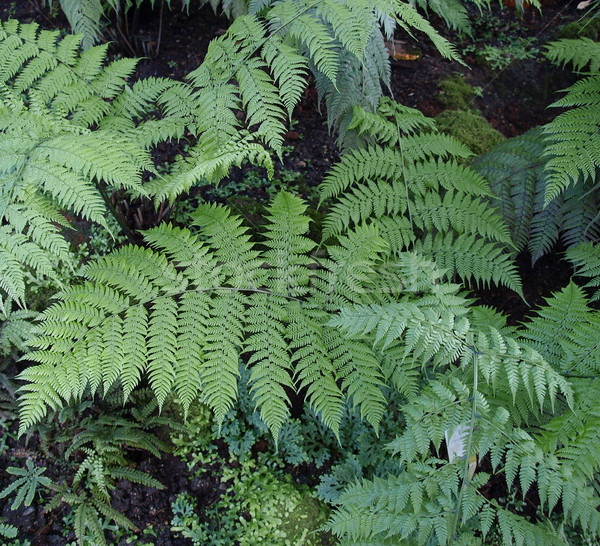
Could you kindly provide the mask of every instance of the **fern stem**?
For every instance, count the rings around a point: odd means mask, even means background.
[[[157,56],[159,55],[162,36],[163,22],[163,20],[164,0],[161,0],[160,12],[159,21],[159,28],[158,35],[157,39],[156,52],[155,52]]]
[[[478,386],[478,352],[472,347],[473,353],[473,367],[474,373],[472,397],[472,408],[467,445],[465,451],[465,456],[463,476],[460,490],[458,495],[456,512],[451,529],[451,531],[448,535],[453,542],[456,537],[461,509],[462,500],[466,486],[469,485],[468,475],[469,475],[470,454],[472,446],[475,419],[477,414],[476,407],[477,409],[476,397]]]
[[[133,232],[130,228],[121,214],[116,209],[107,193],[105,188],[102,183],[98,183],[97,187],[106,205],[111,212],[113,216],[116,220],[129,241],[133,244],[136,244],[136,240],[135,236]]]
[[[411,208],[411,202],[409,193],[408,184],[405,167],[406,167],[404,159],[404,149],[402,140],[401,131],[398,119],[396,119],[396,124],[398,132],[398,142],[401,154],[402,160],[402,172],[404,184],[405,185],[406,197],[407,210],[409,217],[410,224],[413,231],[415,230]]]

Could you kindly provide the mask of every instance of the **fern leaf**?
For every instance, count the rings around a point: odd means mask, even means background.
[[[239,375],[239,351],[243,344],[243,324],[245,313],[244,305],[245,299],[239,292],[232,291],[218,296],[211,301],[211,307],[209,313],[209,319],[206,324],[206,335],[204,339],[204,353],[205,357],[201,369],[201,379],[203,390],[203,401],[213,409],[216,421],[219,426],[237,398],[237,379]]]
[[[548,159],[545,169],[549,176],[549,181],[545,193],[544,204],[547,205],[569,186],[587,178],[595,179],[596,169],[600,163],[600,158],[597,153],[599,136],[597,128],[600,121],[595,103],[595,97],[600,87],[600,76],[594,75],[568,89],[564,101],[575,102],[580,102],[581,106],[561,114],[543,128],[548,145],[545,154]]]
[[[245,342],[245,350],[251,354],[249,359],[251,392],[256,405],[260,409],[261,417],[269,428],[277,446],[279,433],[282,426],[289,418],[289,402],[285,389],[293,389],[293,383],[289,371],[292,367],[286,339],[286,330],[285,323],[288,318],[287,300],[281,297],[262,294],[253,294],[250,301],[251,307],[247,315],[247,330],[249,335]]]
[[[420,15],[412,5],[403,2],[397,4],[397,20],[400,26],[406,30],[410,34],[412,28],[425,33],[436,47],[442,56],[448,59],[454,60],[462,63],[459,55],[455,47],[438,33],[425,18]]]
[[[575,71],[581,71],[589,65],[589,73],[599,72],[600,66],[600,44],[586,37],[581,37],[577,39],[563,39],[549,43],[546,47],[545,55],[549,60],[555,64],[564,66],[572,62]]]
[[[60,0],[61,7],[67,18],[75,34],[82,34],[82,45],[83,49],[87,49],[92,46],[98,41],[100,34],[102,17],[104,16],[104,10],[100,0]]]
[[[177,305],[172,299],[160,298],[154,301],[148,325],[148,366],[150,385],[156,396],[160,408],[163,404],[175,380],[175,372],[174,367],[177,348]]]
[[[290,317],[290,323],[288,327],[288,334],[291,339],[290,348],[294,350],[292,359],[296,364],[296,379],[299,389],[306,389],[306,396],[310,405],[320,417],[324,424],[339,438],[339,429],[343,414],[343,400],[342,393],[337,384],[336,370],[330,355],[330,348],[322,333],[322,325],[323,315],[316,310],[311,310],[309,314],[292,304],[293,312]]]
[[[299,103],[302,93],[306,86],[306,79],[308,71],[308,64],[305,58],[297,53],[295,48],[283,40],[279,39],[278,35],[273,35],[264,45],[261,52],[263,58],[271,70],[278,85],[282,102],[284,103],[290,120],[295,106]]]
[[[436,261],[440,268],[457,273],[462,279],[472,279],[476,282],[487,286],[491,281],[498,284],[503,284],[522,296],[522,290],[521,281],[516,266],[509,256],[505,254],[503,248],[493,243],[488,243],[469,234],[463,234],[455,237],[450,233],[445,236],[438,234],[434,236],[429,235],[422,241],[416,241],[414,250]]]
[[[269,275],[268,286],[274,293],[285,295],[289,297],[298,297],[306,294],[310,271],[308,267],[313,261],[305,255],[317,245],[306,237],[309,225],[308,219],[304,214],[306,207],[299,198],[293,196],[287,192],[281,191],[274,199],[267,210],[269,221],[266,233],[268,251],[263,255],[272,269]]]
[[[590,279],[584,287],[594,289],[600,285],[600,247],[591,243],[582,243],[568,249],[566,255],[567,259],[574,265],[576,275]],[[600,292],[596,289],[594,292],[590,301],[597,301],[600,297]]]
[[[546,177],[544,173],[544,161],[541,157],[544,151],[543,132],[539,129],[534,129],[523,135],[510,139],[496,146],[489,152],[475,159],[471,164],[472,168],[485,177],[494,193],[499,199],[497,207],[510,231],[513,243],[518,251],[525,248],[531,240],[531,254],[536,257],[541,256],[558,234],[554,231],[554,236],[546,237],[547,222],[555,223],[556,209],[548,210],[541,208],[544,204],[536,202],[536,195],[543,194],[546,186]]]

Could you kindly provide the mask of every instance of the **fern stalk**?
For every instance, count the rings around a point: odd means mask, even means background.
[[[460,516],[463,496],[468,481],[469,472],[470,456],[472,445],[474,429],[474,425],[477,414],[477,400],[476,396],[478,392],[478,354],[476,349],[472,346],[473,356],[473,381],[471,417],[470,421],[467,444],[465,450],[465,458],[463,474],[460,491],[457,499],[456,512],[449,535],[455,540]]]
[[[117,210],[107,192],[105,187],[102,182],[96,183],[96,185],[108,209],[121,228],[123,233],[124,233],[131,244],[136,244],[136,239],[134,234],[130,227],[123,217],[121,213]]]

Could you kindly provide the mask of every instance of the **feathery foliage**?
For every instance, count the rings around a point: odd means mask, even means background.
[[[135,68],[136,60],[122,59],[103,67],[107,47],[92,48],[79,56],[79,37],[68,36],[59,41],[57,31],[38,31],[37,24],[21,25],[14,20],[0,25],[0,134],[0,221],[0,291],[23,306],[25,285],[24,272],[27,267],[37,275],[54,277],[53,262],[58,259],[69,263],[69,246],[59,231],[70,227],[66,211],[106,226],[103,192],[105,187],[126,189],[135,195],[143,195],[142,173],[154,169],[145,144],[133,137],[138,129],[133,120],[143,113],[142,95],[129,99],[124,93],[127,78]]]
[[[508,488],[517,480],[523,495],[537,479],[542,486],[539,497],[552,509],[561,497],[566,504],[565,517],[571,516],[590,532],[597,532],[596,497],[591,486],[582,478],[577,484],[585,493],[575,500],[568,466],[576,457],[563,462],[540,448],[538,437],[531,433],[532,426],[544,421],[543,413],[552,407],[575,404],[571,386],[553,365],[553,360],[518,338],[508,328],[491,326],[489,320],[482,321],[468,309],[468,302],[459,296],[457,286],[431,283],[432,299],[417,293],[397,303],[382,305],[361,305],[343,309],[330,324],[343,329],[348,337],[368,339],[383,351],[398,344],[402,347],[397,366],[419,366],[425,379],[400,410],[406,421],[406,430],[389,445],[390,452],[399,456],[404,469],[400,475],[358,483],[345,489],[327,527],[348,543],[404,538],[419,544],[432,543],[442,544],[453,543],[464,530],[472,529],[486,536],[496,520],[505,544],[514,539],[518,543],[559,542],[557,536],[509,512],[495,500],[489,500],[478,490],[491,478],[487,472],[477,471],[473,477],[468,476],[468,461],[473,456],[477,461],[489,456],[494,473],[504,471]],[[462,428],[464,432],[461,458],[445,460],[440,457],[440,449],[446,433]],[[525,399],[527,407],[527,430],[516,425],[513,416],[524,412],[519,406]],[[565,316],[559,311],[554,316]],[[546,332],[545,324],[539,331]]]
[[[81,282],[64,287],[40,318],[26,356],[32,364],[21,373],[21,435],[50,411],[87,398],[119,392],[126,402],[141,385],[148,385],[159,407],[174,397],[187,413],[197,400],[209,405],[219,426],[237,401],[240,380],[276,441],[290,415],[291,393],[299,393],[338,440],[347,401],[378,431],[388,409],[384,389],[390,386],[400,393],[395,410],[407,426],[388,446],[399,475],[354,482],[340,496],[327,527],[346,544],[396,543],[443,544],[487,538],[495,528],[506,544],[558,543],[557,533],[541,519],[536,524],[512,512],[505,501],[487,498],[482,491],[491,478],[503,474],[507,489],[525,496],[535,488],[546,515],[555,510],[593,536],[600,532],[599,499],[594,484],[600,433],[597,335],[600,317],[573,283],[551,299],[524,328],[507,327],[504,316],[474,305],[453,280],[503,284],[521,293],[512,254],[527,245],[537,258],[561,232],[568,245],[596,238],[597,204],[584,198],[595,185],[596,73],[574,86],[557,105],[575,108],[541,130],[509,142],[467,167],[471,152],[418,112],[381,97],[381,82],[390,76],[381,27],[425,32],[446,58],[458,58],[455,50],[411,4],[401,1],[211,0],[211,5],[235,19],[227,33],[212,42],[204,62],[183,83],[151,78],[127,84],[136,62],[125,58],[103,66],[106,47],[91,47],[79,54],[80,40],[9,21],[0,27],[0,204],[0,290],[23,305],[26,267],[41,275],[52,275],[52,257],[66,260],[69,250],[57,226],[69,228],[69,212],[104,225],[106,190],[173,201],[204,180],[217,183],[246,159],[273,170],[268,148],[280,153],[286,124],[304,91],[309,71],[347,150],[321,185],[321,200],[329,203],[320,246],[309,237],[310,220],[304,202],[283,190],[271,202],[257,239],[226,207],[200,203],[185,228],[163,223],[143,233],[143,244],[125,246],[86,264]],[[110,506],[110,489],[118,478],[158,487],[155,479],[125,467],[123,444],[157,453],[161,446],[138,425],[105,416],[77,434],[67,455],[77,450],[82,459],[71,485],[41,484],[55,490],[53,505],[66,501],[73,507],[76,533],[103,545],[102,515],[129,529],[133,524]],[[150,152],[158,142],[181,139],[192,135],[192,146],[158,173]],[[596,248],[589,244],[570,248],[569,257],[597,287]],[[468,31],[461,2],[420,2],[416,5],[441,13],[452,27]],[[568,45],[548,52],[555,61],[597,70],[595,57],[568,54]],[[10,343],[25,344],[26,315],[8,309],[18,327]],[[72,18],[83,17],[83,0],[69,1]],[[31,495],[32,468],[23,475],[23,499]],[[90,41],[97,30],[92,21],[84,28]],[[458,437],[458,449],[448,448],[452,437]]]
[[[544,205],[548,204],[570,186],[590,180],[596,189],[596,174],[600,161],[600,138],[597,133],[600,122],[598,103],[598,93],[600,89],[599,56],[597,44],[591,43],[589,39],[582,38],[575,40],[562,40],[548,45],[547,57],[556,64],[564,64],[572,63],[575,70],[580,71],[589,64],[589,70],[586,77],[567,89],[566,95],[550,106],[571,109],[559,115],[543,128],[547,144],[545,154],[548,159],[545,168],[549,176],[544,195]]]
[[[560,238],[567,247],[597,238],[600,232],[599,220],[600,204],[592,183],[582,182],[569,188],[546,205],[544,198],[551,177],[546,169],[544,130],[538,127],[523,135],[509,139],[493,148],[490,152],[478,157],[471,163],[471,167],[488,181],[493,192],[498,198],[498,208],[511,233],[511,238],[517,252],[527,248],[534,263],[551,249]]]
[[[382,414],[383,397],[374,400],[357,393],[363,381],[376,386],[380,381],[377,360],[367,347],[344,346],[334,332],[322,331],[329,316],[318,308],[335,308],[337,302],[357,300],[386,246],[371,228],[359,228],[329,248],[330,259],[318,262],[307,253],[316,245],[306,237],[308,222],[301,200],[281,192],[271,204],[262,250],[251,242],[239,219],[221,207],[204,205],[194,214],[194,222],[201,227],[198,234],[164,224],[145,233],[146,242],[156,250],[129,245],[86,266],[87,283],[63,290],[57,303],[43,313],[41,325],[30,345],[38,349],[27,356],[38,364],[23,372],[22,431],[41,418],[47,410],[81,398],[86,391],[106,393],[111,386],[121,384],[126,398],[145,375],[161,406],[174,388],[186,411],[197,396],[212,408],[219,423],[237,398],[238,359],[247,354],[253,398],[275,437],[289,414],[288,389],[308,389],[308,401],[336,433],[342,411],[342,393],[335,380],[339,377],[376,426]],[[319,264],[320,270],[314,273],[310,270]]]
[[[471,153],[452,137],[434,132],[421,132],[421,128],[433,129],[432,122],[417,111],[403,107],[394,107],[388,99],[382,101],[379,114],[370,114],[357,107],[350,127],[371,142],[366,148],[353,150],[342,156],[341,161],[329,172],[320,188],[322,201],[335,197],[324,223],[323,239],[337,236],[348,229],[368,222],[376,227],[394,254],[410,249],[436,260],[451,278],[455,273],[464,279],[472,279],[479,283],[501,283],[520,293],[520,282],[506,250],[511,241],[508,230],[497,211],[485,201],[490,192],[487,182],[473,170],[458,163],[457,159],[468,157]],[[379,134],[386,146],[378,145]]]

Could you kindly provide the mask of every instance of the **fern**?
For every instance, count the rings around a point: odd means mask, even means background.
[[[566,65],[572,63],[575,70],[580,72],[587,67],[590,73],[598,72],[600,68],[600,44],[588,38],[582,37],[577,39],[562,39],[551,43],[546,46],[546,57],[552,62],[556,64]]]
[[[10,355],[12,351],[22,352],[26,349],[28,340],[31,335],[33,328],[33,320],[38,316],[38,312],[27,310],[14,310],[12,302],[10,300],[4,312],[0,311],[0,318],[3,322],[0,322],[0,356]]]
[[[591,243],[582,243],[568,249],[566,256],[569,261],[574,265],[576,276],[585,277],[590,279],[584,287],[592,289],[600,286],[600,247]],[[593,293],[590,301],[597,301],[600,297],[600,295],[596,289]]]
[[[0,171],[2,202],[0,218],[5,221],[0,234],[0,253],[3,257],[0,275],[0,289],[22,305],[24,293],[24,267],[32,268],[38,275],[54,276],[51,256],[64,261],[69,260],[69,249],[58,228],[70,226],[60,210],[71,211],[106,227],[103,187],[121,188],[143,196],[142,173],[154,169],[146,147],[131,138],[131,128],[136,129],[133,116],[142,114],[142,109],[128,109],[126,99],[109,102],[126,88],[126,79],[134,70],[136,62],[125,58],[102,68],[106,47],[97,47],[78,55],[79,37],[66,37],[58,42],[58,32],[43,31],[38,33],[36,25],[22,25],[12,21],[0,26],[0,58],[4,59],[1,72],[0,127],[2,142],[0,149]],[[114,128],[117,118],[129,124],[127,132]],[[113,120],[113,126],[93,128],[106,118]]]
[[[16,538],[18,531],[18,529],[14,526],[6,523],[0,522],[0,536],[7,538]],[[6,520],[2,517],[2,521]]]
[[[238,361],[242,352],[248,355],[251,389],[258,408],[275,436],[287,416],[288,396],[285,388],[308,388],[308,400],[335,431],[339,420],[332,416],[341,411],[342,398],[335,377],[347,377],[345,384],[359,405],[372,403],[356,394],[354,384],[374,376],[372,357],[357,347],[346,348],[324,368],[322,358],[329,360],[332,342],[319,331],[326,314],[313,327],[310,343],[298,337],[296,312],[312,313],[319,300],[329,307],[349,295],[348,289],[360,292],[369,278],[365,275],[385,244],[373,247],[372,233],[343,243],[341,248],[331,247],[333,261],[324,263],[319,283],[313,288],[309,284],[314,260],[306,254],[315,246],[306,236],[308,221],[304,214],[305,206],[296,198],[281,192],[269,209],[271,221],[266,228],[265,250],[256,251],[238,220],[220,207],[203,206],[195,215],[206,243],[188,231],[162,226],[146,233],[147,241],[162,252],[129,246],[86,266],[87,283],[62,291],[60,301],[45,312],[40,330],[31,345],[39,349],[28,356],[40,365],[28,368],[22,376],[27,382],[22,400],[23,430],[42,417],[49,408],[73,399],[80,399],[86,388],[104,393],[118,380],[126,397],[146,374],[160,406],[173,389],[180,395],[185,411],[198,395],[212,408],[219,423],[237,398]],[[381,410],[367,409],[375,425],[382,416]],[[355,277],[346,277],[344,269],[355,264]],[[77,368],[79,377],[72,381],[63,380]],[[293,359],[289,347],[305,347]],[[354,373],[346,354],[356,357]],[[316,301],[304,308],[299,298]],[[328,382],[332,393],[324,395],[323,386]],[[321,355],[313,353],[320,344],[324,347]],[[65,367],[57,362],[61,354]]]
[[[551,250],[559,239],[569,246],[588,240],[596,238],[598,233],[598,212],[600,208],[598,201],[590,192],[593,188],[593,184],[583,182],[569,188],[549,203],[545,205],[545,193],[551,179],[546,169],[544,138],[544,129],[533,129],[524,135],[510,139],[474,160],[471,166],[488,181],[492,190],[498,198],[498,207],[511,233],[511,238],[517,250],[529,249],[533,264],[542,256]]]
[[[17,476],[17,479],[3,489],[0,493],[0,498],[4,498],[16,491],[16,496],[11,506],[11,510],[15,510],[22,504],[25,506],[30,506],[34,499],[39,487],[43,486],[47,487],[50,483],[50,479],[43,475],[46,469],[45,467],[35,467],[31,460],[27,458],[26,465],[26,469],[11,467],[7,467],[7,472],[12,475]]]
[[[461,459],[457,462],[439,460],[431,450],[439,451],[446,431],[471,423],[467,451],[480,459],[489,453],[493,469],[503,468],[508,486],[517,478],[524,494],[538,478],[543,485],[541,499],[553,507],[561,496],[566,505],[565,518],[570,514],[592,533],[597,532],[597,517],[592,515],[597,502],[592,489],[579,477],[577,483],[584,493],[576,502],[573,496],[572,474],[567,468],[582,454],[566,449],[559,460],[540,449],[539,440],[514,425],[509,416],[514,415],[518,392],[525,396],[537,414],[562,391],[568,404],[573,404],[571,387],[542,355],[511,335],[510,330],[491,328],[486,320],[481,326],[471,325],[463,303],[453,295],[457,292],[433,283],[430,289],[446,294],[432,299],[430,308],[426,298],[413,300],[407,297],[403,303],[345,308],[331,324],[342,328],[349,337],[364,336],[383,351],[399,342],[404,348],[400,366],[411,366],[414,358],[427,370],[431,365],[437,370],[436,379],[427,381],[402,409],[407,424],[406,431],[389,445],[391,451],[400,455],[405,471],[386,480],[363,481],[345,489],[327,527],[350,543],[396,537],[412,540],[416,543],[453,543],[462,525],[477,529],[485,536],[496,520],[504,542],[531,543],[542,541],[559,543],[556,535],[507,511],[495,501],[488,501],[478,490],[491,476],[479,470],[472,480],[466,477]],[[453,373],[451,362],[460,361],[461,377],[471,378],[472,388]],[[497,395],[508,386],[509,397]],[[536,420],[534,413],[528,419]]]
[[[456,273],[463,278],[485,283],[493,282],[505,284],[517,292],[521,290],[516,268],[505,253],[502,244],[511,244],[509,233],[499,214],[481,198],[491,193],[484,179],[471,170],[451,161],[442,161],[449,156],[468,156],[468,151],[446,135],[411,134],[415,125],[427,126],[426,120],[406,109],[392,108],[384,101],[382,114],[377,117],[355,109],[357,119],[351,127],[360,127],[360,133],[373,135],[384,126],[383,140],[395,143],[395,147],[381,147],[374,145],[345,154],[328,175],[321,187],[321,201],[340,195],[324,221],[323,239],[341,234],[347,229],[369,221],[375,225],[395,254],[412,249],[436,260],[451,276]],[[403,118],[408,118],[405,124],[408,133],[405,137],[400,128]],[[397,217],[402,217],[405,222],[402,227]],[[394,121],[397,130],[392,137]]]
[[[549,45],[548,57],[557,64],[565,64],[572,62],[576,71],[590,63],[590,75],[567,89],[567,94],[550,106],[573,108],[558,116],[544,128],[547,145],[545,153],[548,159],[545,169],[549,176],[544,198],[545,206],[567,188],[589,178],[595,186],[596,170],[600,160],[598,153],[598,123],[597,94],[600,83],[598,72],[597,52],[586,38],[556,42]]]

